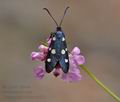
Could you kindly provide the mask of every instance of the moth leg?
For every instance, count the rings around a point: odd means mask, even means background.
[[[55,34],[55,32],[51,32],[50,34],[50,38],[52,38]]]
[[[54,38],[52,37],[56,34],[53,32],[51,32],[49,37],[48,40],[48,41],[52,38]]]

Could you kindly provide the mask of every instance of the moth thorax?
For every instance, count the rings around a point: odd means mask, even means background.
[[[61,27],[57,27],[56,29],[57,31],[61,31],[62,30]]]

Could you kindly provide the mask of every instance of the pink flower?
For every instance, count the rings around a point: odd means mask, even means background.
[[[80,49],[77,47],[75,47],[72,51],[70,55],[69,54],[69,58],[70,62],[69,60],[70,64],[69,71],[67,74],[63,73],[61,77],[64,81],[71,82],[76,82],[82,79],[81,78],[79,67],[80,64],[84,64],[85,62],[85,58],[81,55],[80,54]]]
[[[55,69],[53,71],[53,75],[56,77],[60,76],[61,79],[68,82],[76,82],[80,80],[81,80],[80,70],[79,69],[79,65],[80,65],[85,63],[85,59],[84,56],[80,55],[80,49],[77,47],[75,47],[71,52],[69,55],[69,63],[70,65],[68,73],[65,73],[61,70],[60,65],[57,65]],[[38,47],[39,51],[40,52],[32,52],[31,54],[32,60],[45,61],[46,59],[46,58],[48,51],[48,47],[44,46],[45,45],[41,45]],[[34,70],[34,74],[36,78],[41,79],[43,78],[46,72],[44,67],[40,66],[36,67]],[[50,42],[49,43],[50,45]]]
[[[70,66],[69,72],[67,74],[63,73],[61,77],[61,79],[65,80],[63,81],[72,82],[76,82],[80,80],[81,80],[80,70],[76,67],[74,67]],[[72,64],[71,62],[70,64]]]
[[[32,60],[43,61],[45,60],[47,55],[48,49],[48,47],[43,45],[41,45],[38,47],[39,51],[40,52],[32,52],[31,54]]]
[[[42,79],[44,76],[46,72],[45,71],[43,67],[41,66],[36,67],[33,71],[35,73],[33,73],[36,78],[38,79]]]
[[[74,47],[74,48],[71,53],[70,56],[70,58],[74,60],[74,62],[78,65],[84,64],[85,63],[85,59],[84,56],[80,55],[80,49],[78,47]]]
[[[41,51],[39,52],[47,53],[48,51],[48,47],[43,45],[41,45],[37,48]]]
[[[70,72],[66,74],[61,75],[63,76],[60,78],[67,82],[76,82],[80,80],[81,80],[81,76],[80,73],[74,73]]]
[[[79,55],[80,53],[80,49],[78,47],[74,47],[74,48],[71,52],[72,55]]]
[[[44,61],[46,56],[45,55],[44,53],[40,52],[32,52],[31,54],[32,60],[40,61]]]

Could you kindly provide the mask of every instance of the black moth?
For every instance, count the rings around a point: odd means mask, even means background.
[[[45,66],[46,72],[50,73],[55,67],[56,69],[56,66],[60,66],[61,69],[62,67],[63,72],[66,73],[68,72],[69,68],[69,58],[68,54],[67,45],[65,40],[65,36],[61,28],[61,25],[62,23],[67,10],[68,10],[69,7],[67,7],[64,12],[64,14],[59,25],[58,24],[51,14],[47,8],[44,8],[44,10],[46,10],[50,16],[54,21],[55,22],[57,27],[56,26],[56,30],[53,34],[52,32],[50,38],[52,39],[51,42],[51,44],[49,45],[47,57],[45,62]]]

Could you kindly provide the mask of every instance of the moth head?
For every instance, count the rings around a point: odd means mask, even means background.
[[[61,27],[57,27],[56,30],[57,31],[62,31]]]

